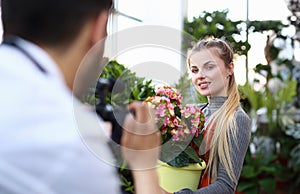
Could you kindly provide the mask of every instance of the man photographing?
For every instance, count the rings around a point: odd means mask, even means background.
[[[80,64],[87,52],[99,41],[105,38],[107,22],[113,2],[108,0],[1,0],[1,9],[4,34],[2,43],[0,47],[0,86],[2,90],[0,100],[0,193],[37,193],[48,194],[57,193],[84,194],[97,193],[113,194],[121,191],[115,168],[107,162],[112,156],[108,147],[104,124],[96,118],[95,114],[83,108],[81,103],[73,94],[75,86],[74,82],[79,84],[89,73],[93,73],[92,66],[84,67],[83,71],[78,72]],[[128,106],[136,112],[135,118],[128,114],[124,126],[124,135],[122,140],[124,157],[128,162],[132,169],[140,169],[133,173],[136,186],[136,193],[158,193],[151,185],[157,185],[157,179],[154,167],[159,151],[158,147],[160,138],[154,123],[154,114],[144,105],[136,102]],[[86,140],[88,145],[94,145],[101,157],[96,157],[86,146],[81,136]],[[80,118],[80,122],[76,121],[74,114],[74,106],[76,110],[76,118]],[[136,135],[142,129],[144,135]],[[78,130],[85,133],[80,135]],[[99,55],[103,54],[100,48]],[[74,79],[79,75],[78,81]]]

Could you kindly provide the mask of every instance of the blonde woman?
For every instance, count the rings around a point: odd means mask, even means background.
[[[206,116],[206,124],[204,130],[204,145],[202,151],[203,157],[208,166],[202,176],[198,191],[193,191],[189,189],[184,189],[174,193],[175,194],[231,194],[237,192],[237,186],[246,153],[250,139],[250,120],[248,116],[241,107],[239,101],[240,99],[234,74],[233,51],[225,41],[218,39],[207,39],[199,41],[194,47],[188,59],[188,65],[192,78],[192,82],[199,93],[208,97],[208,104],[202,108]],[[158,181],[158,177],[154,169],[149,169],[144,171],[133,172],[139,174],[139,178],[144,182],[143,186],[139,185],[141,187],[147,186],[149,190],[154,191],[151,193],[168,193],[159,188]],[[134,160],[128,157],[128,160]]]
[[[204,133],[204,139],[205,145],[202,153],[207,164],[207,168],[201,178],[199,189],[195,192],[188,189],[183,189],[175,194],[182,194],[193,193],[197,194],[204,193],[233,193],[237,191],[237,186],[244,159],[250,140],[250,120],[248,116],[241,107],[239,102],[240,98],[234,74],[233,51],[226,42],[220,39],[209,38],[211,39],[201,40],[194,46],[188,59],[188,65],[192,77],[192,81],[197,91],[201,94],[208,97],[209,102],[204,109],[207,121]]]

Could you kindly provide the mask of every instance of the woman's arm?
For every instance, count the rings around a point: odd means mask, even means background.
[[[232,136],[230,142],[232,147],[231,158],[234,171],[235,175],[238,181],[242,169],[245,156],[249,145],[251,132],[250,127],[251,122],[247,114],[241,109],[239,109],[236,114],[238,129],[236,136],[237,136],[237,141],[235,142]],[[235,191],[237,184],[230,179],[224,167],[219,163],[218,170],[217,180],[208,186],[193,192],[187,189],[176,193],[177,194],[207,194],[214,193],[231,194]]]

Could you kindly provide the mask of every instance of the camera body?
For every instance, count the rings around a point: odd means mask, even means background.
[[[116,79],[111,79],[99,78],[97,82],[95,93],[95,97],[99,99],[97,104],[96,105],[96,111],[99,116],[105,121],[111,122],[112,126],[112,128],[111,139],[115,142],[119,144],[122,136],[123,131],[123,127],[124,120],[126,116],[129,112],[127,108],[123,106],[114,107],[106,101],[106,96],[113,91],[117,93],[121,93],[124,89],[125,87],[123,83],[118,82],[117,86],[119,87],[115,88],[114,89],[116,83]]]

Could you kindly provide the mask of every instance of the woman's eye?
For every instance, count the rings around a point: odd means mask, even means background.
[[[191,72],[193,73],[197,73],[198,71],[198,69],[192,69]]]
[[[214,66],[212,65],[208,66],[205,67],[206,70],[210,70],[214,68]]]

